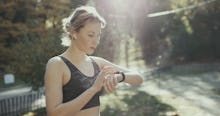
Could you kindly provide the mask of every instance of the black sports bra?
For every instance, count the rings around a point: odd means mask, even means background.
[[[94,69],[94,75],[91,77],[89,77],[85,75],[81,72],[66,58],[62,56],[60,56],[69,69],[71,73],[71,77],[69,81],[63,87],[63,103],[70,101],[74,99],[84,92],[85,91],[92,86],[97,76],[100,71],[99,67],[93,59],[91,58]],[[100,101],[99,97],[101,92],[99,92],[95,94],[90,100],[81,110],[89,108],[100,105]]]

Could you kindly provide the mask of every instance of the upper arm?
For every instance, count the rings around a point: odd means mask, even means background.
[[[130,70],[121,66],[115,64],[110,62],[111,61],[106,60],[106,59],[99,57],[94,57],[93,55],[93,59],[95,59],[95,60],[99,65],[101,69],[106,66],[111,66],[116,70],[118,71],[129,72]]]
[[[60,67],[61,61],[60,62],[59,58],[53,57],[55,58],[50,59],[47,64],[46,68],[45,77],[45,87],[46,103],[47,111],[49,112],[53,110],[56,106],[62,103],[63,96],[62,95],[62,78],[63,74],[61,66]]]
[[[132,85],[139,85],[143,82],[143,78],[142,77],[138,72],[129,70],[129,69],[119,66],[108,61],[102,58],[96,57],[93,58],[97,60],[96,61],[100,66],[101,69],[106,66],[110,66],[114,68],[115,70],[120,71],[124,71],[122,72],[126,73],[126,79],[123,81]]]

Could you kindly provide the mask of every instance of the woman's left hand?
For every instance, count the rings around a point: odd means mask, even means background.
[[[118,83],[118,79],[117,74],[112,74],[114,75],[108,75],[105,79],[104,88],[107,93],[111,93],[115,91],[116,89],[116,87]]]

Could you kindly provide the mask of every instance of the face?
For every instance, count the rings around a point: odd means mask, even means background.
[[[80,31],[75,33],[77,38],[77,39],[73,41],[77,44],[75,44],[78,48],[80,50],[85,53],[90,55],[90,54],[94,53],[94,51],[99,43],[100,39],[101,29],[101,24],[98,22],[87,21],[84,26],[84,27],[80,29]]]

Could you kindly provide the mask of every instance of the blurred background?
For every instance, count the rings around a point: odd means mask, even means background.
[[[120,65],[137,71],[144,75],[145,83],[138,87],[131,87],[122,83],[117,92],[103,96],[102,99],[103,104],[101,110],[103,116],[173,116],[215,116],[220,115],[218,109],[220,106],[220,16],[220,0],[113,0],[1,0],[0,3],[0,116],[15,115],[37,115],[41,116],[46,115],[44,97],[44,78],[45,66],[49,58],[58,55],[63,52],[66,48],[62,46],[60,38],[62,33],[62,27],[61,20],[69,15],[72,10],[81,5],[89,5],[94,6],[97,10],[107,21],[107,27],[102,30],[101,41],[96,51],[93,55],[99,56]],[[107,101],[114,101],[110,103]]]

